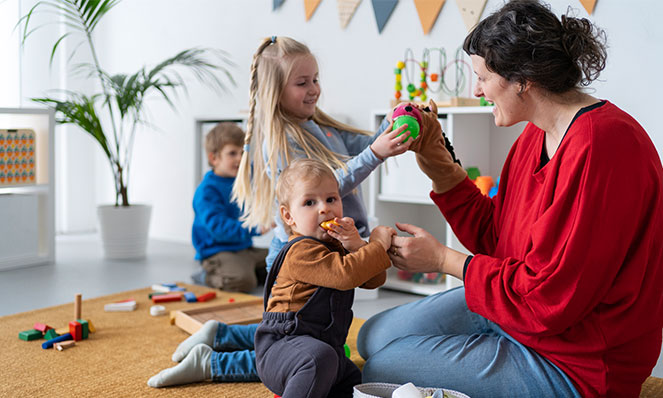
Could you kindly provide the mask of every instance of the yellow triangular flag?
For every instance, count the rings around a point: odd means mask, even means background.
[[[596,3],[597,0],[580,0],[581,3],[588,13],[589,14],[591,15],[592,14],[595,7]]]
[[[428,34],[432,28],[438,16],[441,9],[445,2],[445,0],[413,0],[424,32],[424,34]]]
[[[475,27],[478,22],[479,21],[487,1],[488,0],[456,0],[459,9],[464,22],[468,31]]]
[[[346,28],[350,20],[354,14],[361,0],[337,0],[338,9],[341,28],[344,29]]]
[[[306,17],[306,21],[308,21],[316,10],[322,0],[304,0],[305,11]]]

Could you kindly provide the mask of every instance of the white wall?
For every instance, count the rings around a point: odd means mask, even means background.
[[[229,0],[152,0],[126,1],[117,6],[99,28],[97,39],[102,64],[108,71],[132,73],[144,64],[153,65],[180,50],[196,46],[220,48],[229,52],[237,65],[233,73],[238,84],[231,94],[220,98],[210,90],[197,84],[190,85],[188,96],[179,97],[177,112],[173,112],[161,101],[153,101],[150,107],[153,123],[159,130],[141,131],[137,139],[131,181],[130,201],[151,203],[154,207],[151,237],[189,242],[193,213],[191,209],[194,169],[194,118],[233,116],[246,109],[248,101],[248,72],[252,55],[262,38],[273,35],[290,36],[306,43],[318,58],[323,91],[320,106],[331,114],[345,116],[348,122],[363,128],[369,128],[369,110],[386,108],[392,95],[394,65],[403,55],[405,48],[411,47],[419,58],[423,48],[444,46],[451,58],[467,33],[454,0],[446,2],[434,27],[428,35],[424,36],[412,1],[400,1],[381,35],[378,31],[370,1],[362,1],[345,31],[340,28],[336,1],[326,0],[322,2],[310,21],[305,21],[302,1],[288,0],[279,10],[272,12],[272,0],[233,1]],[[596,96],[609,99],[633,115],[648,131],[659,151],[663,153],[663,122],[657,114],[660,107],[654,97],[662,87],[657,71],[663,63],[663,54],[658,50],[663,40],[663,29],[659,22],[663,5],[656,0],[598,1],[594,14],[588,17],[607,31],[610,48],[607,68],[594,85]],[[68,224],[80,229],[93,228],[96,222],[91,215],[96,204],[113,200],[112,185],[108,165],[98,155],[93,174],[94,183],[70,169],[67,184],[93,190],[95,200],[85,197],[87,203],[74,203],[71,197],[58,204],[58,209],[68,208]],[[559,16],[570,4],[582,18],[588,16],[577,0],[551,0],[553,9]],[[501,6],[502,0],[489,0],[483,15]],[[78,156],[71,150],[68,156]],[[58,184],[58,189],[69,189]]]

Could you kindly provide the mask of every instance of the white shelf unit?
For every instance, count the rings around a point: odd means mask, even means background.
[[[47,109],[15,108],[0,108],[0,129],[32,129],[35,133],[35,183],[26,185],[0,185],[0,271],[28,266],[52,263],[55,259],[54,177],[54,113]]]
[[[404,154],[387,160],[380,168],[369,176],[368,214],[378,224],[394,226],[395,222],[409,223],[424,228],[447,246],[465,253],[471,254],[458,240],[440,212],[430,198],[431,183],[428,178],[417,166],[414,153],[409,151]],[[523,123],[508,127],[496,127],[491,107],[451,107],[438,109],[438,119],[445,133],[455,148],[455,152],[464,167],[478,167],[482,175],[490,175],[496,181],[511,146],[524,127]],[[431,295],[463,284],[461,280],[447,275],[444,282],[437,284],[424,284],[401,280],[396,277],[396,269],[391,269],[384,287],[390,289],[425,295]],[[372,112],[370,122],[373,130],[377,129],[388,110],[377,110]]]

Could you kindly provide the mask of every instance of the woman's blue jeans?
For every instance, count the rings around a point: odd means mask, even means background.
[[[358,352],[366,361],[363,371],[363,382],[383,382],[401,384],[411,382],[420,387],[436,387],[456,390],[473,397],[580,397],[569,377],[555,365],[529,348],[515,340],[494,323],[468,309],[465,299],[465,289],[461,287],[434,295],[385,311],[370,318],[361,328],[358,338]]]

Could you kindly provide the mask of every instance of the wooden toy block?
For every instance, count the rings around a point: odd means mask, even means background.
[[[70,332],[68,326],[65,328],[61,328],[55,329],[55,331],[58,335],[62,335]]]
[[[68,333],[67,333],[60,336],[42,343],[42,348],[44,349],[48,349],[50,348],[56,343],[68,340],[72,340],[73,338],[72,334]]]
[[[262,320],[263,308],[263,299],[258,298],[253,300],[209,306],[204,308],[199,308],[187,310],[180,310],[171,312],[175,324],[182,329],[191,334],[195,333],[207,320],[216,320],[228,324],[247,324],[256,323]]]
[[[176,283],[163,283],[160,285],[167,287],[171,289],[174,288],[178,287]]]
[[[81,318],[82,302],[82,293],[81,295],[80,293],[75,295],[74,310],[74,319],[77,320]]]
[[[86,320],[78,319],[77,318],[77,322],[81,324],[82,328],[82,339],[87,339],[89,334],[89,324]]]
[[[62,351],[65,349],[73,347],[75,345],[75,341],[73,340],[67,340],[65,341],[54,343],[54,349],[55,347],[58,351]]]
[[[49,340],[59,336],[60,334],[57,333],[56,330],[51,328],[44,334],[44,338],[47,340]]]
[[[216,293],[214,292],[210,292],[197,296],[197,301],[202,302],[208,301],[213,299],[216,298]]]
[[[137,304],[135,300],[131,300],[127,301],[124,301],[106,304],[104,306],[104,310],[107,312],[120,312],[133,311],[137,308]]]
[[[185,292],[184,295],[185,300],[188,302],[197,302],[197,299],[194,293],[192,292]]]
[[[153,291],[166,293],[170,291],[170,287],[162,285],[163,284],[156,284],[151,286]]]
[[[37,339],[41,339],[43,336],[42,332],[38,330],[34,329],[23,331],[18,333],[20,334],[18,335],[19,339],[26,341],[36,340]]]
[[[171,294],[161,295],[157,296],[153,296],[152,299],[153,303],[169,302],[174,301],[181,301],[182,294],[178,293],[173,293]]]
[[[90,334],[91,333],[95,333],[96,331],[96,330],[91,320],[87,320],[89,329]]]
[[[72,322],[69,322],[69,327],[70,333],[75,341],[79,341],[82,340],[82,325],[78,322],[74,321],[70,321]]]
[[[33,327],[33,328],[43,333],[45,333],[50,329],[52,329],[53,328],[45,324],[36,322]]]
[[[155,296],[161,295],[170,294],[169,292],[157,292],[155,291],[148,294],[148,298],[150,299]]]

